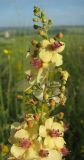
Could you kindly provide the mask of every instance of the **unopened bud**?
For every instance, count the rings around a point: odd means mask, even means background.
[[[38,42],[37,41],[33,39],[31,42],[33,46],[37,44]]]
[[[54,99],[50,99],[49,104],[50,102],[51,107],[55,107],[56,105],[56,101]]]
[[[63,33],[61,32],[60,32],[55,36],[60,39],[64,37]]]
[[[44,97],[45,100],[48,100],[49,96],[48,94],[45,94]]]

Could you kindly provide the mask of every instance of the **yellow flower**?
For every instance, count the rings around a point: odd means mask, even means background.
[[[39,156],[39,151],[41,147],[41,144],[37,141],[35,140],[32,144],[28,150],[27,148],[27,150],[23,156],[23,159],[26,160],[31,160],[36,159],[37,160]]]
[[[4,54],[9,55],[11,54],[11,51],[7,49],[5,49],[3,50]]]
[[[28,152],[28,156],[29,155],[31,148],[32,150],[33,141],[35,141],[38,135],[38,129],[39,129],[37,124],[34,123],[31,129],[26,122],[23,122],[21,125],[22,128],[19,129],[18,127],[20,126],[15,127],[16,129],[17,127],[16,132],[15,132],[11,135],[14,137],[13,142],[13,144],[11,148],[11,154],[16,158],[22,157],[25,153],[26,152]],[[12,125],[12,129],[14,128],[14,125]]]
[[[44,137],[44,146],[51,149],[57,148],[58,149],[62,148],[64,146],[65,142],[62,136],[63,136],[64,128],[62,123],[57,122],[53,122],[53,118],[50,118],[45,121],[45,125],[40,125],[39,130],[39,135],[40,137]]]
[[[44,153],[45,153],[46,150],[48,154],[47,153],[46,157],[45,154],[43,154],[41,158],[41,155],[38,157],[38,160],[56,160],[54,159],[58,160],[62,160],[62,156],[59,151],[55,150],[47,149],[49,148],[45,149],[46,148],[43,149]],[[43,156],[43,155],[44,155],[44,156]]]
[[[62,55],[58,54],[56,51],[52,51],[47,49],[40,49],[39,56],[39,57],[44,63],[48,63],[51,62],[57,66],[59,66],[63,64],[63,62]]]
[[[2,153],[6,153],[5,154],[9,153],[9,149],[8,146],[3,144],[2,147]]]

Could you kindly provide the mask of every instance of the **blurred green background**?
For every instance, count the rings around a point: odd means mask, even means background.
[[[34,31],[30,28],[24,28],[26,29],[20,28],[10,28],[8,29],[0,30],[0,144],[5,143],[3,144],[9,145],[8,141],[9,133],[9,127],[12,122],[16,120],[16,121],[24,115],[25,109],[26,107],[24,101],[20,95],[17,89],[17,84],[21,82],[25,77],[24,72],[27,64],[26,59],[26,54],[30,44],[32,38],[39,38]],[[68,89],[68,99],[64,110],[65,114],[65,118],[66,120],[69,124],[70,125],[69,130],[66,134],[66,139],[68,143],[69,149],[71,150],[71,154],[69,155],[67,159],[78,160],[82,160],[84,155],[84,146],[83,141],[84,131],[83,133],[84,125],[84,72],[84,27],[66,27],[62,26],[64,27],[55,27],[50,31],[50,35],[56,34],[60,31],[64,32],[64,36],[63,40],[65,41],[66,45],[66,46],[65,50],[63,54],[64,58],[64,65],[63,67],[69,71],[70,75],[70,77],[67,85]]]

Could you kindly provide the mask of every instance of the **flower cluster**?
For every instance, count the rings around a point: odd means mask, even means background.
[[[21,124],[19,123],[15,123],[12,125],[11,126],[11,135],[9,141],[13,144],[11,148],[11,154],[9,158],[9,160],[47,160],[60,160],[69,153],[68,149],[66,147],[66,143],[63,137],[64,135],[65,130],[64,128],[64,124],[62,121],[58,122],[54,120],[54,117],[46,119],[43,123],[40,118],[40,117],[36,115],[31,114],[26,116],[24,120]]]
[[[39,42],[33,41],[32,42],[32,43],[34,46],[33,50],[27,53],[28,62],[29,66],[27,71],[24,73],[26,73],[26,77],[28,82],[28,86],[25,91],[27,91],[31,88],[33,90],[32,94],[38,99],[41,100],[45,99],[50,105],[50,101],[53,100],[54,100],[56,104],[62,103],[60,104],[65,104],[66,100],[65,89],[65,85],[67,80],[69,76],[69,73],[61,68],[60,67],[63,63],[63,57],[61,54],[65,47],[65,43],[61,41],[57,41],[53,38],[51,38],[48,40],[45,39]],[[56,79],[54,78],[58,76],[59,74],[59,81],[54,80]],[[54,76],[54,77],[51,81],[50,78],[51,78],[50,75],[53,74]],[[46,97],[48,98],[45,98]]]
[[[14,123],[11,127],[11,134],[9,140],[11,144],[12,142],[11,153],[9,159],[10,160],[62,160],[69,152],[67,148],[66,147],[66,143],[64,139],[64,133],[67,129],[66,125],[64,124],[62,120],[64,116],[63,112],[58,113],[55,117],[51,117],[52,109],[53,111],[56,107],[60,105],[64,106],[66,101],[66,83],[70,74],[67,71],[62,69],[63,59],[63,55],[61,54],[64,50],[65,46],[65,43],[60,40],[63,36],[63,34],[61,33],[57,34],[57,36],[50,38],[47,33],[48,29],[51,25],[52,21],[51,20],[47,20],[44,12],[40,10],[40,8],[35,6],[34,9],[34,15],[38,18],[34,18],[33,20],[36,24],[38,22],[42,23],[42,26],[35,24],[34,23],[34,28],[38,30],[39,35],[45,39],[38,41],[33,39],[31,43],[32,45],[27,54],[27,58],[28,68],[26,72],[25,71],[27,84],[25,88],[25,93],[26,99],[25,97],[26,106],[28,103],[30,111],[28,109],[28,115],[27,113],[23,122],[19,123]],[[22,98],[24,97],[20,97],[18,98]]]

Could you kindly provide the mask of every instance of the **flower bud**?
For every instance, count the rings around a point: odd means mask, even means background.
[[[30,129],[31,128],[33,127],[33,121],[32,120],[28,120],[27,123]]]
[[[69,73],[67,71],[63,71],[61,72],[62,80],[67,81],[69,76]]]
[[[34,29],[38,29],[40,27],[38,25],[34,24],[33,28],[34,26]]]
[[[34,14],[35,16],[39,16],[40,12],[40,8],[36,6],[34,6]]]
[[[46,21],[46,18],[42,18],[42,22],[45,23],[46,23],[47,19]]]
[[[53,107],[53,109],[56,105],[56,101],[54,99],[50,99],[49,104],[50,102],[51,107]]]
[[[44,95],[44,99],[47,100],[48,100],[49,96],[47,93]]]
[[[63,33],[61,32],[60,32],[55,36],[60,39],[64,37]]]
[[[39,32],[38,32],[40,36],[45,36],[47,34],[42,30],[40,28]]]
[[[40,119],[40,115],[38,114],[34,114],[34,119],[38,121]]]
[[[50,18],[48,21],[48,25],[51,26],[52,24],[52,20]]]
[[[61,89],[62,92],[66,91],[65,90],[65,86],[62,86]]]
[[[38,22],[39,20],[37,18],[33,18],[33,22]]]
[[[33,39],[31,42],[34,47],[38,42],[37,41]]]

